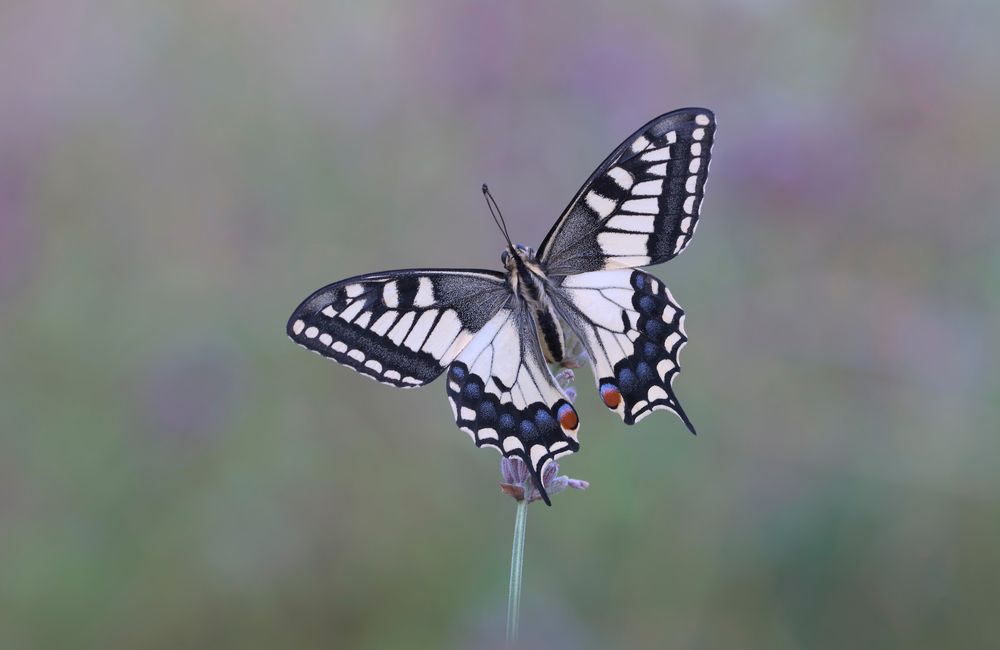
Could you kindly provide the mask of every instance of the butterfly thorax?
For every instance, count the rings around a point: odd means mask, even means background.
[[[512,293],[522,300],[531,311],[543,352],[547,361],[554,364],[562,361],[565,348],[562,330],[558,316],[547,292],[549,281],[542,267],[535,258],[535,250],[518,244],[504,251],[501,255],[507,274],[507,281]]]

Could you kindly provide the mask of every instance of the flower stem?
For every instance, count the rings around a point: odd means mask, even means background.
[[[507,616],[506,637],[507,641],[516,641],[518,634],[523,561],[528,502],[526,498],[517,502],[512,552]]]

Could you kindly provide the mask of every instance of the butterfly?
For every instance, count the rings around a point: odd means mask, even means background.
[[[539,478],[548,462],[579,450],[579,417],[548,365],[563,361],[569,332],[584,345],[602,402],[631,426],[657,409],[674,412],[695,433],[671,386],[679,371],[678,355],[686,340],[683,312],[663,283],[639,267],[662,263],[679,254],[689,244],[699,220],[716,124],[712,111],[688,107],[652,119],[618,146],[587,179],[537,249],[512,244],[498,207],[484,186],[488,206],[508,244],[501,254],[503,272],[469,269],[408,269],[360,275],[325,286],[303,300],[287,322],[287,335],[296,343],[382,383],[401,388],[421,387],[445,372],[447,395],[458,427],[470,435],[478,447],[493,447],[506,457],[525,461],[546,503],[551,504]]]

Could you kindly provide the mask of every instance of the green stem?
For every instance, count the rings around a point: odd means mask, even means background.
[[[517,501],[511,564],[508,603],[506,637],[508,641],[516,641],[518,634],[524,545],[525,537],[528,502],[526,497],[523,501]],[[525,490],[527,498],[530,489]]]

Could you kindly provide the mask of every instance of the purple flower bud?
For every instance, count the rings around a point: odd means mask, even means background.
[[[531,476],[530,472],[527,466],[523,461],[516,457],[512,458],[502,457],[500,464],[501,474],[505,483],[509,484],[522,486],[530,480]]]
[[[524,488],[519,485],[515,485],[504,483],[500,483],[501,492],[513,498],[517,501],[522,501],[524,497]]]
[[[559,469],[557,462],[553,461],[546,465],[541,475],[543,486],[547,486],[555,479]]]
[[[571,333],[566,338],[564,349],[565,350],[564,357],[560,363],[561,368],[579,368],[586,364],[588,357],[585,347],[580,339],[575,334]]]
[[[501,472],[504,482],[500,484],[501,491],[517,501],[521,501],[527,498],[528,503],[542,499],[541,494],[534,483],[527,465],[518,458],[509,458],[503,457],[501,461]],[[582,480],[558,475],[559,465],[553,460],[544,469],[542,475],[542,483],[546,491],[550,496],[570,488],[579,490],[583,490],[589,487],[589,482]]]
[[[555,379],[560,387],[565,388],[571,386],[575,379],[575,375],[572,369],[568,368],[564,368],[555,375]]]

